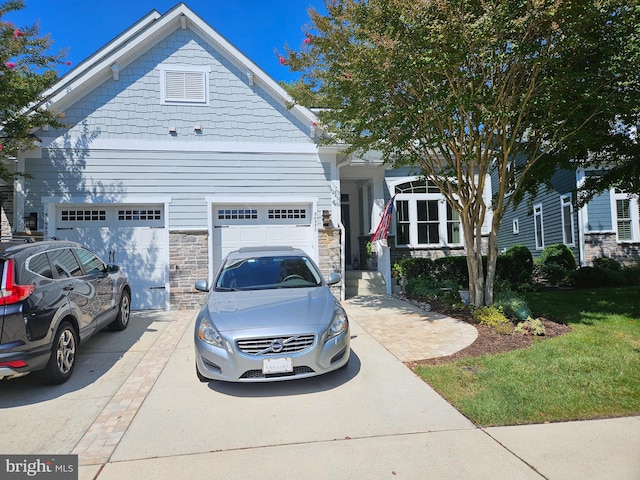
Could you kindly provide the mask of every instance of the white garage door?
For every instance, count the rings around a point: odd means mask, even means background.
[[[273,205],[223,205],[213,205],[213,273],[217,270],[226,254],[243,247],[268,246],[290,246],[304,250],[313,259],[317,260],[315,230],[312,226],[312,204],[275,204]]]
[[[164,207],[160,205],[79,206],[59,205],[56,214],[56,237],[81,243],[99,255],[105,262],[117,264],[128,277],[132,288],[132,310],[154,309],[165,309],[168,304],[167,278],[168,240],[166,235],[164,217]]]

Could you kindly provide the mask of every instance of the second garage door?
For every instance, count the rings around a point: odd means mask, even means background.
[[[290,246],[304,250],[308,255],[317,261],[317,242],[315,230],[312,226],[312,204],[283,204],[239,205],[213,205],[213,272],[216,271],[225,255],[234,250],[244,247],[267,246]]]

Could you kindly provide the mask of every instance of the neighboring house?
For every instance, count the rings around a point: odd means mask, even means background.
[[[568,246],[573,252],[577,259],[582,258],[580,253],[581,231],[575,209],[576,197],[576,172],[569,170],[558,170],[551,179],[551,187],[543,186],[539,187],[538,192],[534,199],[526,198],[517,207],[507,209],[502,220],[498,236],[498,247],[501,252],[509,247],[517,244],[526,246],[535,258],[539,257],[545,247],[554,244],[562,243]]]
[[[591,265],[594,258],[609,257],[626,264],[637,262],[640,258],[640,214],[638,198],[613,189],[596,196],[583,207],[577,208],[576,196],[580,186],[588,172],[577,170],[558,170],[551,179],[551,189],[542,185],[534,199],[527,199],[514,209],[509,209],[503,217],[498,238],[498,248],[502,251],[513,245],[519,244],[528,247],[535,258],[539,257],[546,246],[561,243],[566,245],[573,251],[579,266]]]
[[[35,131],[42,144],[36,151],[21,153],[15,165],[30,176],[17,182],[12,208],[12,233],[41,232],[45,238],[75,239],[101,254],[105,260],[119,264],[129,276],[133,291],[133,309],[193,308],[204,298],[192,288],[197,278],[212,278],[226,252],[244,246],[285,244],[303,248],[318,262],[324,273],[343,270],[340,223],[339,147],[318,148],[314,141],[316,116],[308,109],[287,106],[289,98],[285,90],[182,3],[162,15],[154,10],[71,71],[46,93],[48,108],[64,113],[65,129]]]

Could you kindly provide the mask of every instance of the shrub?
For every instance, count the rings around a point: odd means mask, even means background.
[[[622,271],[624,279],[625,285],[632,286],[636,286],[640,285],[640,265],[632,265],[634,266],[625,267]]]
[[[510,320],[505,316],[501,308],[493,306],[484,306],[486,307],[477,308],[472,311],[472,315],[475,321],[481,324],[496,327],[499,325],[508,323],[511,324]]]
[[[506,291],[502,292],[496,293],[494,300],[494,306],[502,309],[506,317],[515,317],[515,312],[521,308],[526,306],[526,302],[522,296],[515,292],[511,291]]]
[[[576,271],[576,260],[572,251],[565,244],[556,244],[548,246],[544,249],[540,257],[538,265],[541,277],[553,285],[558,285],[567,282],[570,276],[570,273]]]
[[[621,271],[621,264],[616,260],[611,258],[605,257],[600,257],[602,258],[597,258],[593,260],[593,266],[599,268],[614,271]]]
[[[398,279],[403,276],[408,280],[407,291],[411,293],[412,289],[424,289],[425,285],[429,289],[452,288],[457,290],[468,285],[468,271],[466,263],[466,257],[462,256],[454,256],[440,258],[433,260],[429,258],[404,258],[395,263],[392,270],[394,277]]]
[[[409,297],[421,300],[428,300],[438,296],[442,296],[445,303],[448,304],[459,303],[459,296],[457,284],[447,281],[443,281],[433,276],[422,275],[416,278],[409,278],[406,288],[406,291]]]
[[[514,245],[506,250],[505,253],[498,256],[496,270],[496,280],[501,283],[506,285],[510,289],[520,289],[522,285],[530,285],[532,282],[532,277],[534,266],[533,256],[528,248],[522,245]]]
[[[584,289],[602,287],[602,280],[605,274],[602,268],[586,266],[581,268],[575,273],[574,278],[574,283],[577,288],[584,288]]]
[[[399,276],[404,275],[404,277],[408,279],[415,278],[422,276],[432,276],[434,272],[433,260],[429,258],[405,258],[398,261],[394,266],[393,270],[395,274]]]
[[[466,256],[451,256],[449,257],[442,257],[434,260],[434,274],[444,280],[455,283],[459,287],[466,287],[469,283],[469,277],[468,273],[467,260]]]
[[[520,333],[539,336],[545,336],[546,332],[545,326],[539,318],[534,319],[530,317],[523,322],[518,323],[514,330]]]

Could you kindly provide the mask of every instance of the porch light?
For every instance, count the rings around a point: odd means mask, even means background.
[[[331,214],[329,210],[323,210],[322,212],[322,216],[323,226],[326,227],[332,226],[331,225]]]

